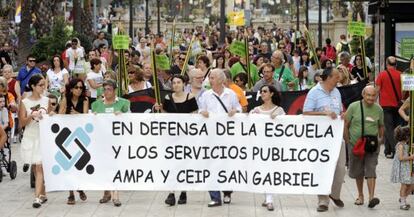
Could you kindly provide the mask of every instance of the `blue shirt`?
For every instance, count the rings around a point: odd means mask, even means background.
[[[27,85],[32,75],[39,73],[41,73],[41,71],[39,68],[35,67],[33,68],[29,71],[27,71],[27,67],[25,64],[19,71],[17,77],[17,79],[20,83],[21,94],[22,96],[25,91],[25,88]]]
[[[340,115],[343,110],[341,96],[339,91],[336,87],[330,92],[328,92],[322,88],[322,87],[319,82],[318,84],[311,89],[308,93],[305,100],[304,105],[303,112],[321,112],[332,111],[336,113],[338,115]]]

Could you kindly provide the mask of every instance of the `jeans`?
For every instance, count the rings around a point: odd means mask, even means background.
[[[212,201],[221,202],[221,195],[220,191],[209,191],[210,197]],[[225,197],[226,196],[231,196],[232,191],[223,191]]]

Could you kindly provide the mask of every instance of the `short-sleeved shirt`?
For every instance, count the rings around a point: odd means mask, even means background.
[[[39,68],[35,67],[29,70],[28,69],[26,65],[19,70],[17,77],[17,79],[20,83],[21,94],[23,95],[24,91],[25,93],[25,88],[27,85],[32,75],[33,76],[35,74],[40,74],[41,72],[41,70]]]
[[[383,110],[379,105],[375,103],[371,106],[368,106],[363,103],[364,117],[364,134],[367,135],[374,135],[374,136],[378,135],[378,128],[384,125]],[[345,116],[346,120],[350,122],[349,132],[350,140],[351,145],[353,146],[361,135],[361,129],[362,125],[361,120],[361,116],[360,101],[356,101],[351,104],[348,108]]]
[[[274,74],[274,79],[280,82],[282,86],[282,91],[289,91],[288,83],[289,83],[296,80],[293,74],[289,68],[284,66],[284,67],[282,65],[282,67],[275,69]],[[279,78],[282,68],[284,68],[283,70],[282,76],[279,80]],[[296,84],[295,86],[293,89],[293,90],[297,90]]]
[[[88,73],[87,76],[86,80],[94,80],[96,84],[102,84],[104,80],[102,74],[91,71],[91,72]],[[91,94],[91,98],[97,98],[98,94],[97,93],[97,89],[93,89],[89,84],[87,81],[88,87],[89,85],[89,90]]]
[[[243,90],[238,86],[235,84],[233,83],[229,85],[229,88],[236,93],[237,96],[239,100],[240,105],[243,107],[247,106],[248,104],[248,102]]]
[[[126,113],[130,111],[130,101],[127,100],[122,98],[117,97],[114,104],[105,104],[103,100],[104,99],[99,99],[92,103],[91,108],[92,106],[92,112],[97,113],[110,113],[119,112]]]
[[[228,88],[224,88],[223,92],[219,95],[213,91],[213,89],[208,90],[204,92],[200,99],[199,112],[206,111],[213,113],[226,113],[233,109],[235,109],[241,113],[242,109],[236,94],[231,90]],[[226,111],[224,108],[216,97],[216,96],[220,98],[226,108]]]
[[[383,107],[396,107],[398,106],[398,102],[389,76],[386,71],[381,71],[383,72],[380,72],[376,80],[376,85],[380,86],[379,95],[379,104]],[[397,70],[393,69],[389,69],[388,71],[389,71],[393,80],[399,99],[401,99],[402,94],[401,93],[401,77],[400,79],[401,72]]]
[[[232,66],[230,70],[233,79],[237,74],[245,72],[246,73],[247,68],[248,67],[243,67],[239,61]],[[250,64],[250,73],[253,84],[252,82],[253,86],[260,78],[258,71],[257,66],[251,63]],[[246,70],[244,69],[246,68]]]
[[[341,95],[338,89],[334,88],[332,91],[328,92],[321,86],[321,83],[319,83],[311,89],[308,93],[305,100],[304,105],[303,112],[323,112],[332,111],[336,113],[338,115],[340,115],[343,110],[342,103]]]
[[[277,91],[281,92],[282,91],[282,87],[280,82],[274,79],[273,80],[271,83],[267,83],[263,77],[262,79],[257,82],[254,86],[252,90],[254,92],[255,92],[259,91],[261,87],[267,84],[275,87]]]
[[[47,72],[47,77],[49,81],[49,89],[59,90],[60,88],[64,87],[64,75],[69,74],[69,72],[64,68],[57,73],[56,73],[51,69],[50,68]]]

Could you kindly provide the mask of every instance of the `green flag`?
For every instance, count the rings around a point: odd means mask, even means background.
[[[230,51],[232,54],[237,55],[241,57],[245,57],[246,55],[245,43],[241,41],[235,40],[231,43],[230,47]]]
[[[169,70],[170,68],[170,62],[168,57],[164,54],[162,55],[156,55],[155,58],[156,64],[158,69],[165,70]]]

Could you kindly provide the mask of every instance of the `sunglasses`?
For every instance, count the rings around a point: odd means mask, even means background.
[[[184,58],[179,57],[181,58],[178,59],[184,61],[186,59]]]
[[[30,59],[29,58],[28,62],[36,62],[36,60]]]
[[[135,72],[134,71],[130,71],[130,72],[127,73],[129,74],[134,74]]]
[[[268,93],[270,91],[266,90],[260,90],[260,93]]]
[[[81,89],[79,90],[83,89],[83,86],[76,86],[72,88],[75,89]]]

